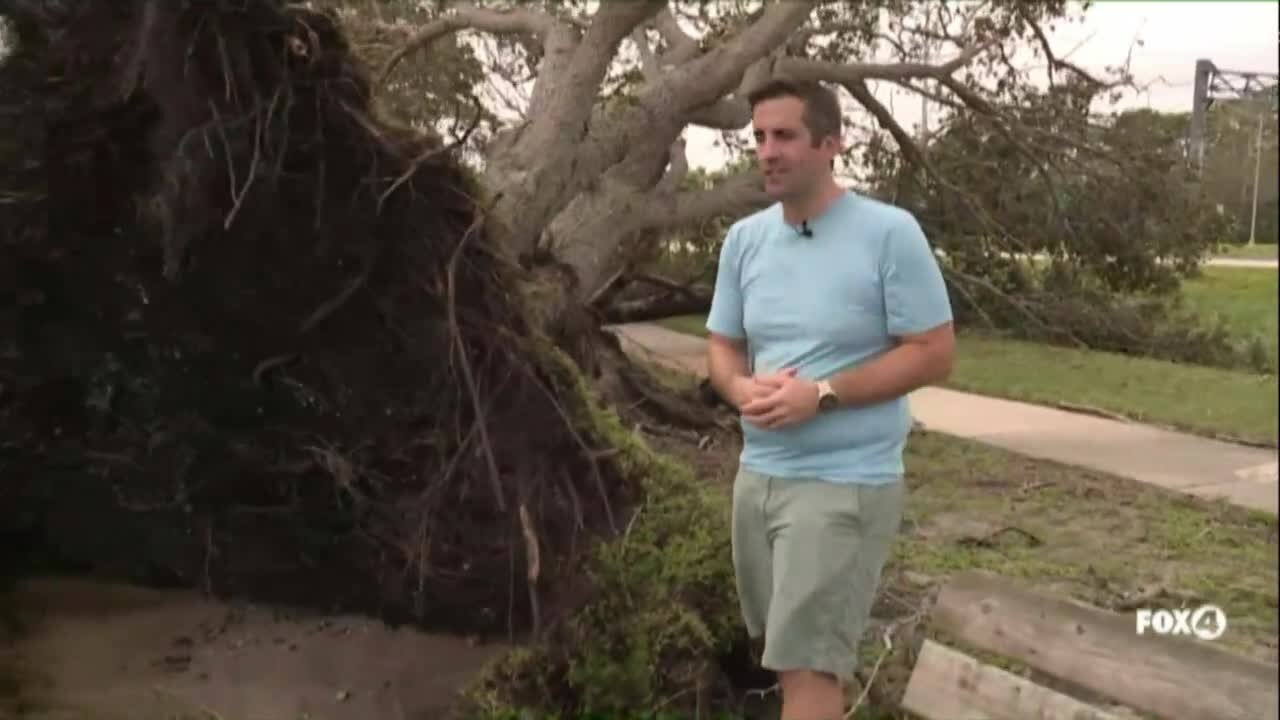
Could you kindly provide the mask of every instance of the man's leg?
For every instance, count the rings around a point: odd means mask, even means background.
[[[773,572],[771,551],[768,540],[764,511],[771,481],[768,477],[740,468],[734,481],[732,506],[731,537],[732,555],[741,610],[748,634],[754,641],[764,635],[773,585]]]
[[[782,720],[839,720],[845,711],[843,685],[853,679],[859,645],[884,566],[901,523],[905,489],[901,482],[883,486],[842,485],[818,481],[777,481],[769,498],[767,516],[773,541],[774,587],[767,623],[763,666],[779,673],[783,696]]]

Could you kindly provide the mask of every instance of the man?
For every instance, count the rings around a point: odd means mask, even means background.
[[[740,411],[745,439],[733,495],[732,548],[741,607],[750,636],[764,639],[762,665],[779,674],[784,720],[834,720],[844,716],[844,685],[853,678],[857,652],[883,568],[900,524],[904,501],[902,453],[911,425],[906,393],[945,378],[950,371],[954,344],[951,307],[940,270],[918,223],[907,211],[840,189],[833,176],[834,158],[840,151],[840,110],[835,96],[820,85],[777,81],[750,95],[757,152],[766,190],[778,203],[733,224],[724,240],[709,319],[709,379],[721,396]]]

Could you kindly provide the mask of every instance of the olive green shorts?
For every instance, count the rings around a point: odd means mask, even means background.
[[[770,477],[741,468],[735,480],[732,508],[732,553],[741,608],[749,635],[754,639],[765,638],[761,665],[772,671],[805,670],[830,673],[848,681],[857,667],[858,644],[865,630],[881,574],[899,529],[904,508],[905,490],[902,480],[883,485],[848,484]]]

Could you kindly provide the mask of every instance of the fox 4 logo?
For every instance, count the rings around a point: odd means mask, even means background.
[[[1226,632],[1227,620],[1224,612],[1215,605],[1205,605],[1198,608],[1156,609],[1139,609],[1136,613],[1136,634],[1143,635],[1149,630],[1161,635],[1193,636],[1202,640],[1216,640]]]

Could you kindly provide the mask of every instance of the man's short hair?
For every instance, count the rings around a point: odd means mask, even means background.
[[[752,109],[762,101],[784,97],[795,97],[801,100],[805,108],[802,119],[810,134],[812,144],[816,147],[825,137],[832,136],[839,140],[841,129],[842,114],[836,94],[817,81],[796,81],[779,78],[770,81],[752,91],[747,98]]]

